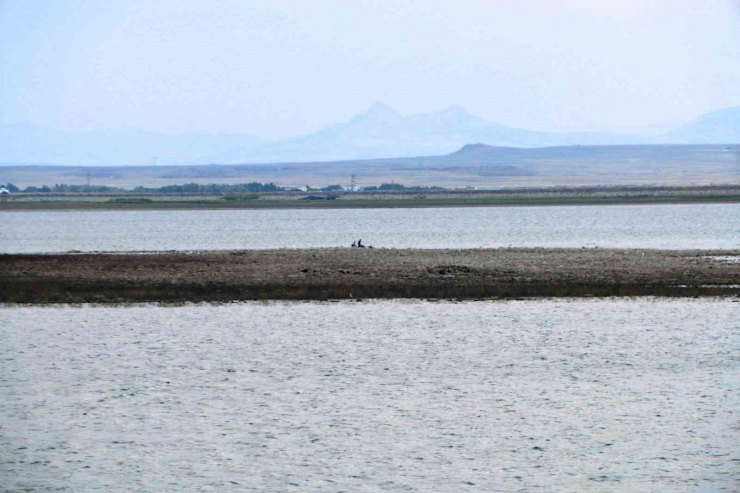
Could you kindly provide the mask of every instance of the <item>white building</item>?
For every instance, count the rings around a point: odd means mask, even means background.
[[[10,193],[10,192],[7,188],[3,187],[0,187],[0,195],[9,195]]]

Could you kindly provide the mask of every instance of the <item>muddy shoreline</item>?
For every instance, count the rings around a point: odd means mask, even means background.
[[[740,250],[726,250],[554,249],[397,250],[336,248],[331,249],[219,251],[191,252],[0,255],[0,303],[23,303],[220,302],[250,300],[386,299],[390,298],[459,299],[546,297],[671,296],[740,296]]]

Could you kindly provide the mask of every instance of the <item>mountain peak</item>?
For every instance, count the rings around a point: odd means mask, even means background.
[[[467,144],[449,155],[458,155],[475,153],[475,154],[494,151],[496,147],[480,143],[476,143],[472,144]]]
[[[451,105],[436,113],[432,113],[431,115],[438,120],[447,124],[464,125],[482,121],[482,120],[466,111],[465,108],[459,105]]]
[[[397,112],[392,108],[386,104],[382,102],[376,102],[370,106],[366,113],[366,114],[370,115],[379,114],[388,114],[392,115],[399,116]]]
[[[450,105],[442,110],[441,112],[443,113],[454,114],[467,114],[467,112],[463,106],[459,105]]]
[[[381,102],[376,102],[365,113],[355,116],[349,123],[353,125],[370,125],[372,126],[377,125],[386,126],[399,124],[403,119],[393,108]]]
[[[480,143],[475,143],[473,144],[467,144],[462,147],[459,151],[470,151],[477,150],[492,149],[492,146]]]

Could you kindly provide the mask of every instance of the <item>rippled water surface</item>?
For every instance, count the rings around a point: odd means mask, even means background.
[[[134,211],[85,211],[12,212],[2,214],[3,231],[0,237],[0,252],[132,251],[294,248],[349,246],[354,239],[362,238],[365,244],[395,248],[467,248],[511,246],[520,247],[575,247],[590,246],[636,248],[682,249],[740,248],[740,204],[693,204],[677,205],[511,207],[422,209],[302,210]]]
[[[0,309],[0,489],[11,491],[261,491],[383,491],[704,492],[737,491],[740,479],[740,304],[737,300],[580,300],[443,303],[418,302],[306,303],[61,308],[15,307]]]

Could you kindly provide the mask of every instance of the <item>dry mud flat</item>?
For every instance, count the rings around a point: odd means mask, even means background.
[[[135,253],[0,255],[0,302],[21,303],[141,302],[152,301],[177,302],[256,300],[323,300],[327,299],[398,298],[464,299],[514,297],[658,296],[723,296],[740,295],[740,250],[705,251],[679,251],[624,249],[541,249],[400,250],[337,248],[331,249]]]

